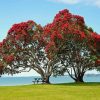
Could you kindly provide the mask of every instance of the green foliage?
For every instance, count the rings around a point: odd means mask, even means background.
[[[96,55],[92,55],[90,58],[91,60],[96,61],[97,60],[97,56]]]

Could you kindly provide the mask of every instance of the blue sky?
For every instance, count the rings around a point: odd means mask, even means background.
[[[43,26],[52,21],[55,15],[56,13],[57,15],[58,11],[65,9],[69,9],[69,10],[71,13],[83,16],[87,25],[92,27],[97,33],[100,33],[100,0],[0,0],[0,41],[2,41],[6,36],[7,32],[13,24],[18,23],[24,21],[30,20],[34,20],[37,23],[43,25]]]
[[[16,23],[29,20],[33,20],[42,25],[44,25],[52,21],[56,13],[58,13],[59,10],[66,9],[66,8],[70,10],[73,14],[78,14],[84,17],[87,25],[92,27],[97,33],[100,33],[100,4],[100,0],[0,0],[0,42],[6,36],[7,32],[11,26],[15,23]]]

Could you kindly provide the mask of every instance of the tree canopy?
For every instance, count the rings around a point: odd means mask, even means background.
[[[16,24],[14,24],[8,32],[6,39],[5,39],[1,42],[0,43],[0,74],[6,73],[11,74],[19,73],[25,71],[29,71],[32,69],[39,73],[43,79],[46,83],[49,83],[49,78],[52,74],[55,75],[63,75],[66,71],[76,82],[80,81],[83,82],[83,77],[86,71],[88,70],[95,69],[99,69],[100,67],[100,35],[95,32],[94,32],[92,28],[86,26],[84,19],[84,18],[78,15],[74,15],[70,13],[67,9],[63,9],[65,10],[59,11],[59,12],[54,18],[53,22],[50,23],[43,27],[34,22],[35,21],[29,20],[29,21]]]

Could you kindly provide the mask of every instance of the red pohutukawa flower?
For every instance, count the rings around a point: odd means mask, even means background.
[[[52,46],[54,51],[55,42],[54,44],[54,42],[50,42],[46,47],[45,51],[46,50],[47,53]]]
[[[100,59],[96,60],[96,65],[99,66],[100,66]]]
[[[3,43],[1,41],[0,43],[0,47],[2,47]]]
[[[18,24],[14,24],[10,30],[8,32],[9,35],[14,37],[16,39],[14,40],[18,40],[17,41],[21,39],[25,39],[27,42],[29,38],[30,41],[30,33],[29,35],[30,31],[33,32],[30,30],[33,30],[34,25],[35,25],[37,24],[33,21],[29,20],[30,21],[20,23]],[[27,38],[26,39],[26,37],[27,37]]]
[[[3,58],[7,63],[11,63],[14,59],[14,55],[12,54],[8,55],[4,55]]]

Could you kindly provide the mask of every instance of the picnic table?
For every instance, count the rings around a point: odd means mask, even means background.
[[[36,82],[36,84],[41,83],[43,83],[43,78],[37,78],[39,77],[33,79],[35,80],[31,81],[35,84]]]

